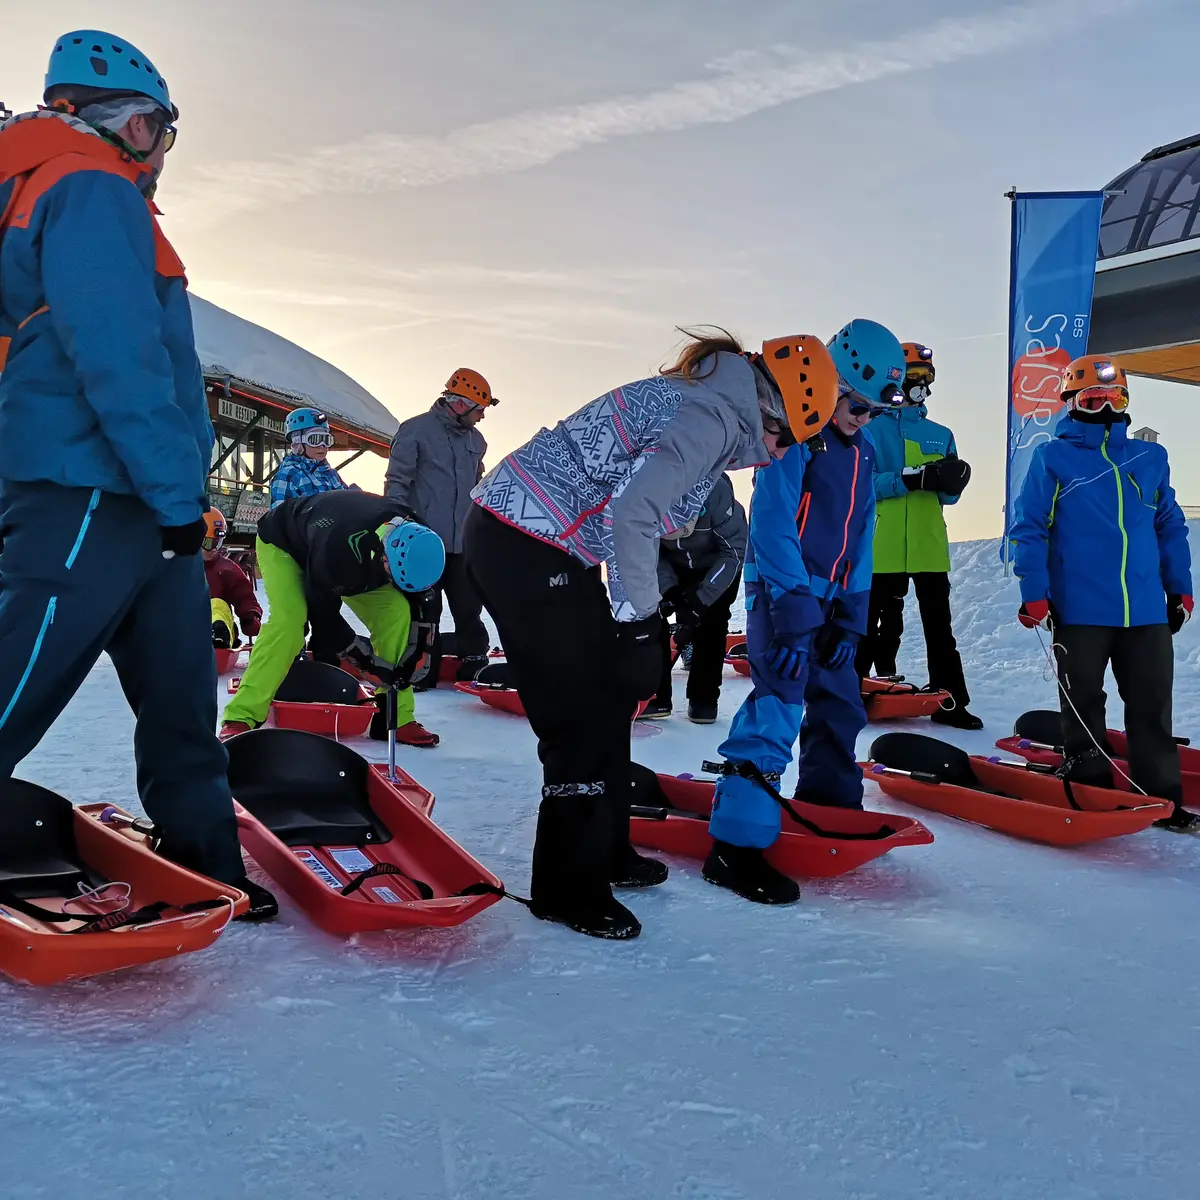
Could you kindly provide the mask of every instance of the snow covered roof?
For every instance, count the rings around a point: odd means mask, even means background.
[[[296,401],[298,405],[313,405],[347,424],[389,441],[398,426],[398,420],[387,408],[348,375],[317,356],[277,334],[192,294],[190,298],[198,351],[204,375],[239,381],[250,388],[265,389]]]

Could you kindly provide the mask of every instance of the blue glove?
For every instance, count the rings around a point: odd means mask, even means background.
[[[829,669],[838,669],[845,666],[855,658],[857,645],[857,639],[852,636],[847,636],[839,641],[826,656],[822,665]]]
[[[806,634],[799,637],[784,635],[778,635],[770,642],[764,663],[772,673],[785,680],[797,681],[804,672],[810,652],[811,636]]]

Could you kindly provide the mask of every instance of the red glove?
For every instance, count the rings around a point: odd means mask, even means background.
[[[1024,627],[1033,629],[1047,624],[1049,616],[1049,603],[1046,599],[1022,603],[1018,613],[1018,620]]]
[[[258,637],[261,627],[261,619],[249,618],[240,622],[242,631],[245,636],[249,638]]]

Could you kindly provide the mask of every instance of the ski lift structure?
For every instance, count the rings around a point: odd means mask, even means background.
[[[1154,149],[1107,185],[1101,225],[1088,352],[1116,356],[1131,375],[1200,386],[1200,138],[1199,134]]]
[[[269,509],[269,485],[287,452],[285,423],[288,412],[308,406],[325,412],[335,440],[329,461],[340,471],[368,452],[386,456],[399,421],[380,402],[341,370],[275,333],[193,295],[191,305],[206,393],[216,436],[209,479],[209,501],[224,513],[230,530],[228,545],[252,547],[258,519]]]

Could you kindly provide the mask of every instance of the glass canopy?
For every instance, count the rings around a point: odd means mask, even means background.
[[[1106,190],[1124,193],[1106,197],[1100,233],[1099,259],[1104,259],[1168,245],[1200,236],[1200,134],[1151,151],[1140,162],[1109,183]]]

